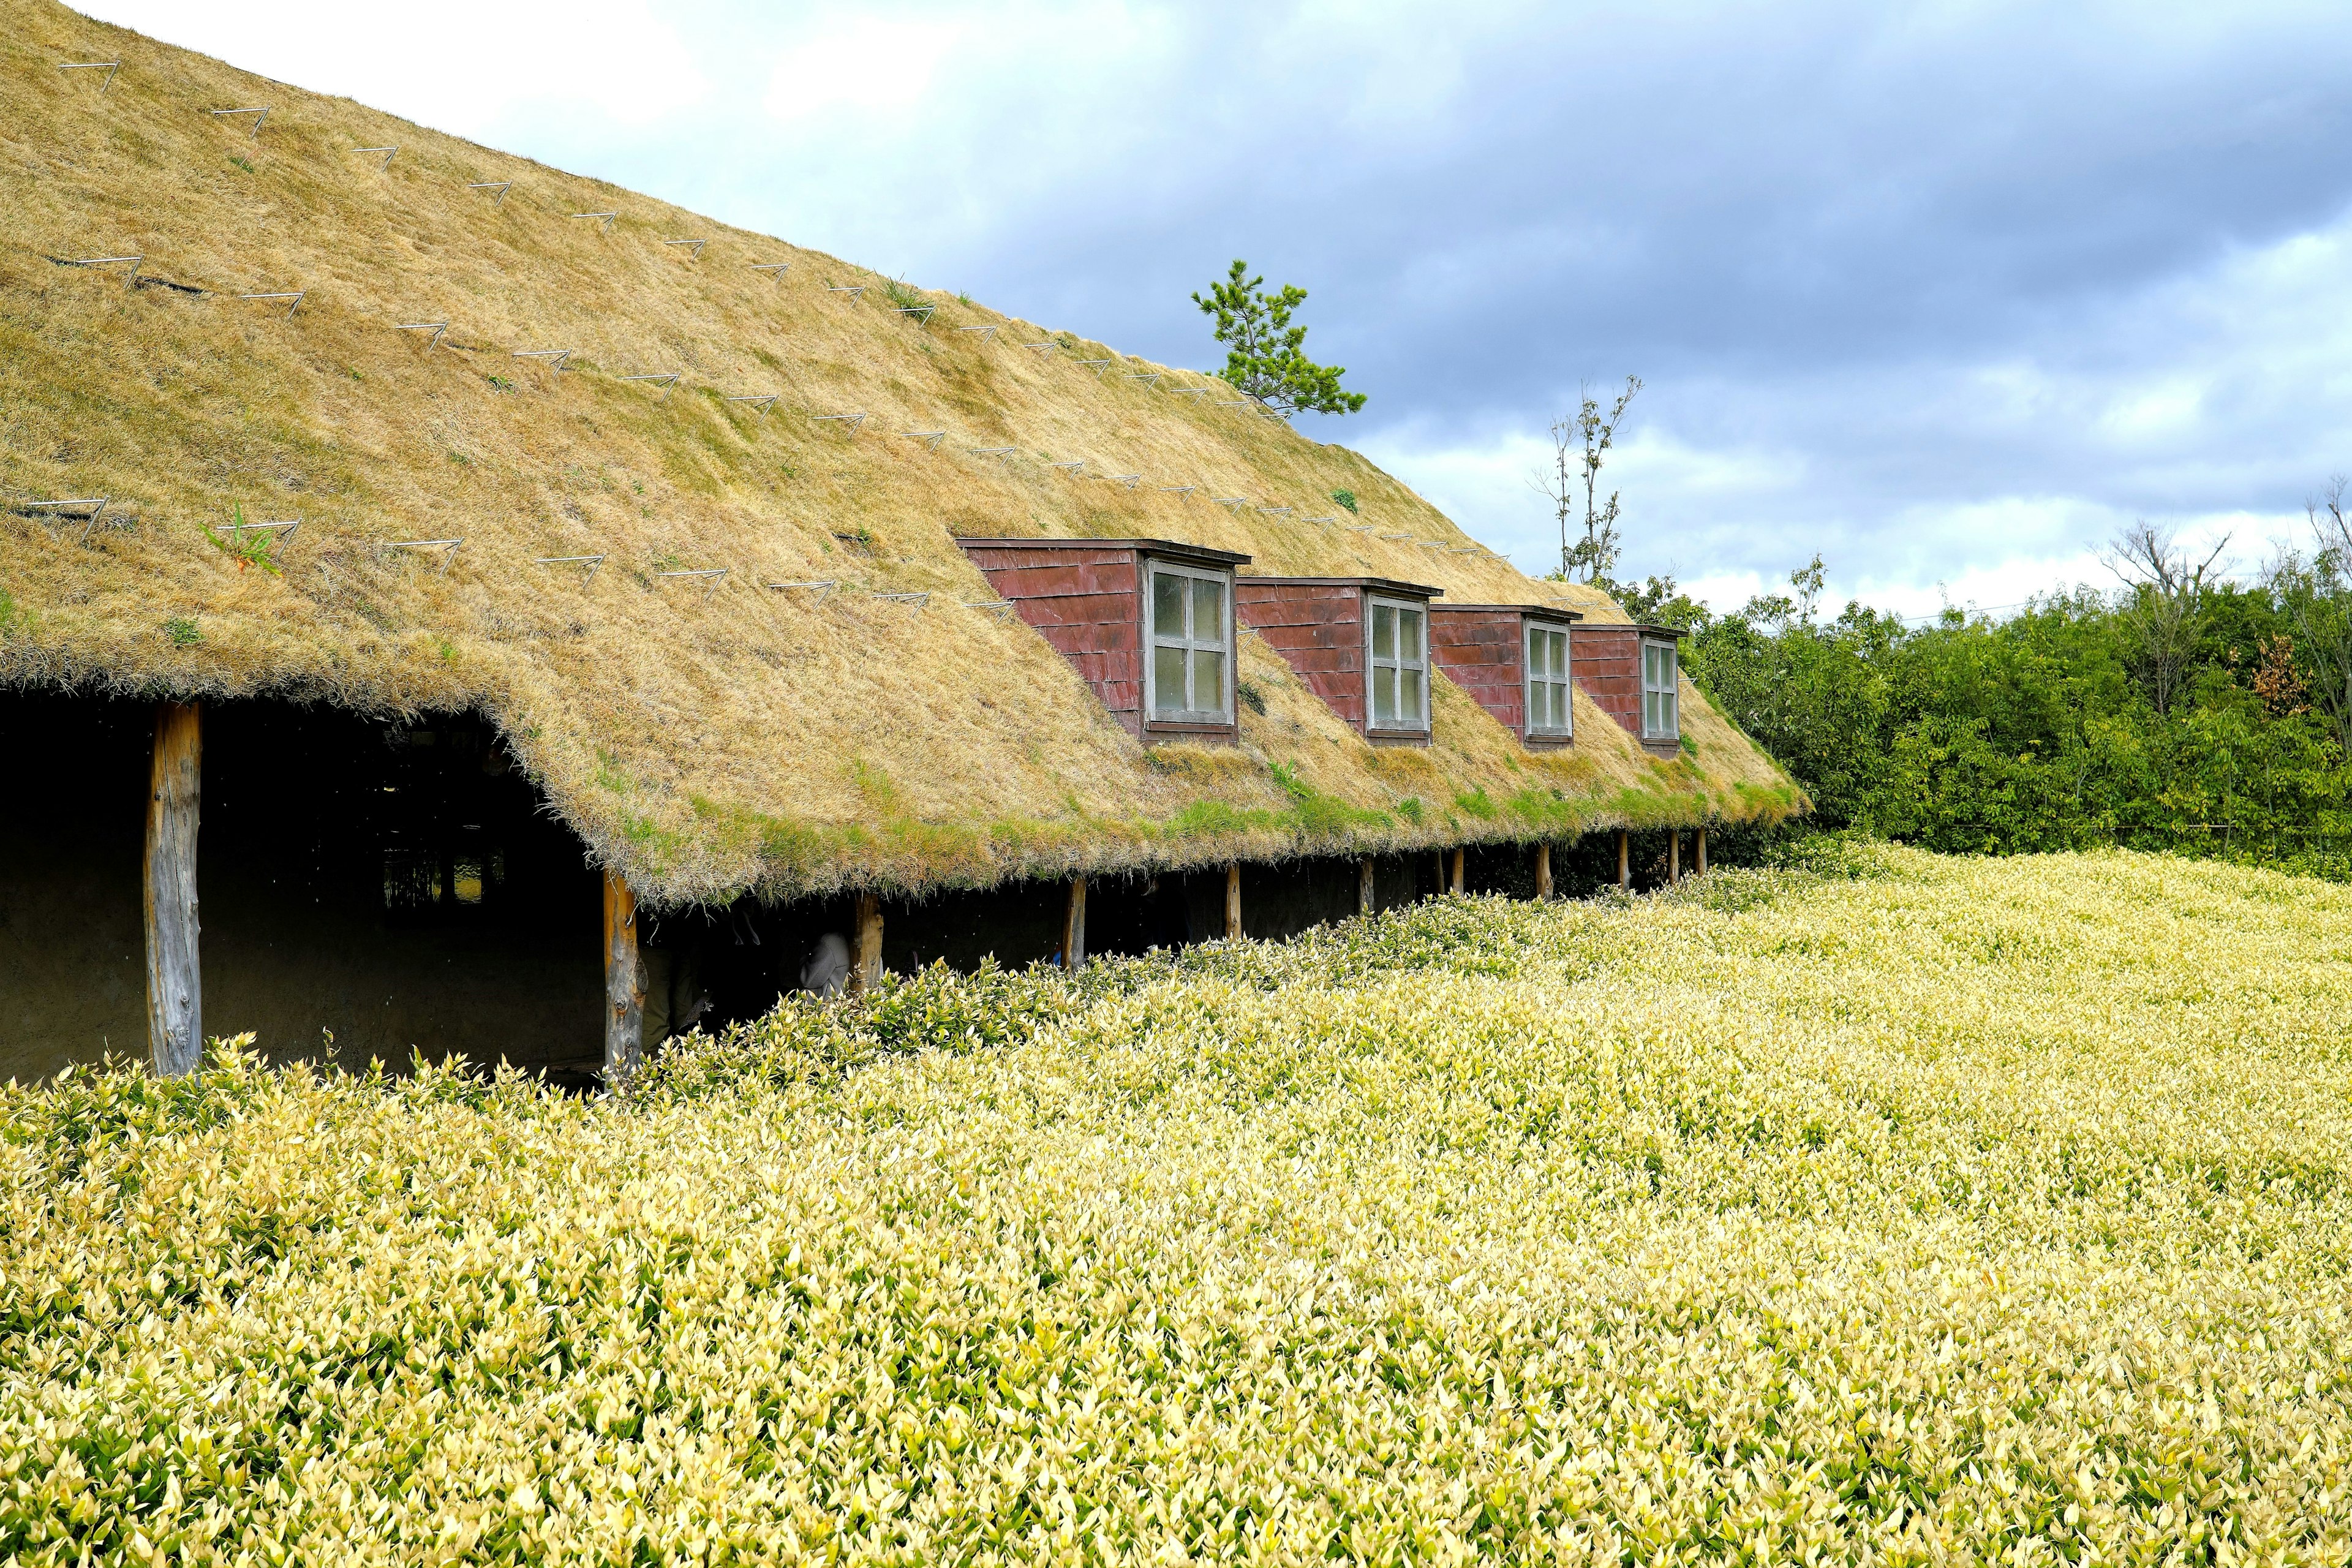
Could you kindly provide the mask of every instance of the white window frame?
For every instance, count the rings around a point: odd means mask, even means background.
[[[1527,715],[1525,729],[1528,738],[1573,739],[1574,728],[1572,667],[1573,652],[1570,626],[1528,617],[1525,618],[1522,652],[1523,668],[1523,712]],[[1537,680],[1533,650],[1538,635],[1559,637],[1560,659],[1559,680],[1564,721],[1556,728],[1538,727],[1535,721]]]
[[[1143,650],[1144,721],[1148,724],[1233,724],[1234,689],[1237,674],[1234,643],[1234,576],[1230,570],[1199,567],[1146,557],[1140,607]],[[1156,579],[1162,574],[1218,583],[1223,588],[1223,624],[1214,643],[1191,635],[1181,638],[1163,639],[1156,630]],[[1188,681],[1192,663],[1189,654],[1193,650],[1213,649],[1223,653],[1223,689],[1219,695],[1219,707],[1214,710],[1189,709],[1162,713],[1157,702],[1156,649],[1163,646],[1185,648]],[[1183,597],[1188,629],[1192,617],[1192,597],[1189,586]]]
[[[1643,735],[1645,742],[1679,740],[1679,648],[1675,639],[1643,637],[1639,641],[1640,654],[1639,680],[1642,700]],[[1663,687],[1653,684],[1650,655],[1653,649],[1664,651],[1667,667],[1667,679]],[[1662,728],[1653,722],[1653,712],[1662,708],[1665,722]]]
[[[1426,601],[1366,593],[1363,610],[1365,658],[1364,674],[1365,726],[1368,732],[1424,736],[1432,732],[1429,607]],[[1377,719],[1375,707],[1376,668],[1384,664],[1403,673],[1410,671],[1419,676],[1421,721],[1415,725],[1381,724]],[[1374,653],[1373,625],[1376,610],[1384,606],[1421,617],[1420,655],[1418,665],[1406,664],[1402,658],[1380,661]]]

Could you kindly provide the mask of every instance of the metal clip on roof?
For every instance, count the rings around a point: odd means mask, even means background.
[[[95,61],[86,62],[62,63],[56,67],[61,70],[74,70],[96,68],[104,69],[107,74],[103,79],[100,91],[102,97],[110,88],[111,82],[121,68],[121,61],[105,62]]]
[[[465,542],[463,537],[457,538],[406,541],[388,541],[383,542],[383,548],[396,550],[437,550],[443,552],[438,571],[445,575],[456,553]]]

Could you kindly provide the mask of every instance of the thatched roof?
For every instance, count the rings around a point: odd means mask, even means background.
[[[1695,751],[1661,763],[1580,699],[1577,746],[1538,757],[1441,679],[1428,752],[1374,751],[1319,705],[1262,642],[1243,637],[1243,745],[1223,751],[1138,745],[1034,631],[997,611],[954,536],[1165,537],[1249,553],[1254,573],[1398,577],[1478,604],[1564,602],[1595,620],[1624,617],[1596,593],[1525,578],[1367,459],[1240,406],[1226,385],[929,289],[901,292],[860,267],[157,44],[39,0],[0,0],[0,682],[150,694],[286,694],[381,713],[471,708],[489,715],[591,847],[657,900],[992,881],[1009,875],[1558,836],[1590,827],[1781,816],[1800,801],[1786,777],[1688,689],[1683,713]],[[262,533],[230,525],[300,518],[265,565]],[[96,522],[33,501],[105,498]],[[262,129],[211,110],[268,106]],[[56,68],[120,58],[120,75]]]

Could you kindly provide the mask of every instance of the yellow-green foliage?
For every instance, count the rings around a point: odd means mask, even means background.
[[[1224,402],[1232,388],[943,293],[901,289],[937,309],[928,321],[894,313],[879,276],[837,258],[178,50],[38,0],[0,0],[0,688],[45,683],[188,697],[292,692],[372,712],[475,709],[492,718],[564,820],[648,899],[787,898],[851,884],[913,890],[1020,877],[1533,837],[1593,827],[1779,819],[1801,805],[1794,784],[1689,688],[1682,699],[1696,756],[1662,763],[1584,701],[1573,752],[1533,754],[1441,675],[1425,800],[1538,792],[1558,806],[1547,818],[1403,817],[1370,747],[1253,637],[1240,656],[1266,708],[1241,714],[1243,767],[1213,774],[1159,770],[1038,633],[1001,613],[957,536],[1166,537],[1250,554],[1254,572],[1404,577],[1468,603],[1564,604],[1601,621],[1624,614],[1594,588],[1530,581],[1365,458]],[[1278,763],[1347,809],[1307,821],[1271,773]],[[110,501],[88,529],[26,504],[68,497]],[[290,538],[230,533],[236,521],[299,520]],[[74,59],[121,59],[113,83],[56,68]],[[271,106],[266,128],[207,112],[226,104]],[[304,289],[297,311],[236,296]],[[454,554],[391,546],[461,537]],[[896,783],[887,804],[863,786],[874,771]],[[76,264],[136,253],[142,270]]]
[[[187,1086],[88,1076],[0,1098],[0,1556],[14,1561],[1113,1562],[1118,1561],[2344,1563],[2352,1545],[2352,1383],[2347,1383],[2352,891],[2262,873],[2120,855],[1979,862],[1863,851],[1827,873],[1717,873],[1675,897],[1556,908],[1454,900],[1279,947],[1237,945],[1053,976],[920,977],[862,1010],[796,1009],[679,1054],[626,1106],[425,1073],[404,1082],[323,1081],[235,1061]]]

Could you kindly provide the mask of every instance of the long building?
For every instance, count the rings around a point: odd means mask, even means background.
[[[0,0],[0,1076],[34,1076],[112,1051],[184,1069],[206,1036],[252,1029],[273,1055],[404,1063],[414,1052],[619,1069],[684,1022],[755,1012],[845,943],[852,984],[919,962],[1013,961],[1284,929],[1416,895],[1500,856],[1529,864],[1588,836],[1773,820],[1803,797],[1679,672],[1675,641],[1584,585],[1527,577],[1358,453],[1310,440],[1214,376],[1175,368],[90,21],[46,0]]]

